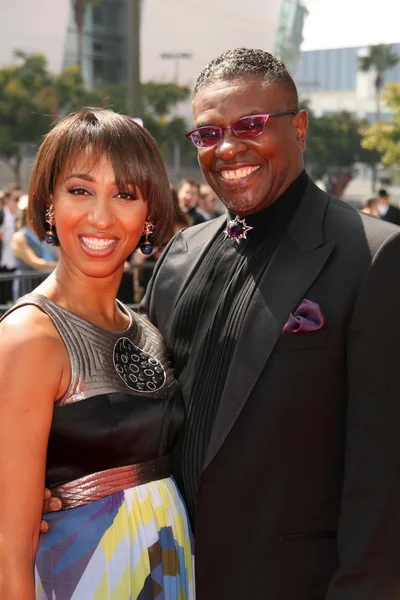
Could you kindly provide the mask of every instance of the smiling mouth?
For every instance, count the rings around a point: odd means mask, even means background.
[[[239,180],[244,178],[260,168],[258,164],[257,166],[242,167],[237,169],[225,169],[220,171],[221,177],[226,180],[231,181]]]
[[[90,249],[95,250],[103,250],[108,248],[116,242],[116,240],[114,239],[105,239],[86,237],[81,236],[81,240],[85,246],[86,246]]]

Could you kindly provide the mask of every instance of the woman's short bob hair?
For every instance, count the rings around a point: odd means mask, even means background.
[[[155,141],[146,129],[127,116],[116,113],[112,110],[96,108],[86,108],[60,119],[44,138],[41,144],[33,166],[29,186],[28,218],[32,227],[40,239],[44,238],[47,229],[45,214],[60,175],[67,177],[78,157],[83,154],[88,161],[87,166],[91,170],[104,156],[112,163],[117,186],[133,185],[138,188],[148,204],[148,216],[154,225],[154,233],[150,241],[155,245],[163,242],[170,229],[173,216],[173,206],[169,181],[165,165]]]

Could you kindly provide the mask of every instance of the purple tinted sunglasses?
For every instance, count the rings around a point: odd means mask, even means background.
[[[230,129],[237,138],[244,139],[256,137],[262,134],[266,124],[270,117],[275,117],[289,115],[295,115],[296,111],[283,111],[269,114],[261,114],[246,116],[239,119],[230,125],[222,127],[216,126],[203,126],[195,129],[187,133],[186,136],[198,148],[208,148],[219,144],[223,137],[225,130]]]

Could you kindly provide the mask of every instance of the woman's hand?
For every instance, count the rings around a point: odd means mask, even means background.
[[[44,495],[43,514],[51,513],[52,512],[56,512],[62,509],[62,503],[60,499],[51,496],[51,491],[47,488],[45,488]],[[40,526],[40,533],[45,533],[49,531],[49,525],[46,520],[42,520]]]

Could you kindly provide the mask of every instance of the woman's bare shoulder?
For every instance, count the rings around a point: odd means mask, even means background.
[[[50,317],[39,308],[33,305],[24,305],[11,312],[0,323],[0,352],[7,348],[10,352],[15,351],[21,352],[25,354],[27,350],[31,351],[35,348],[39,354],[60,348],[62,341]],[[34,360],[34,356],[30,357]]]

